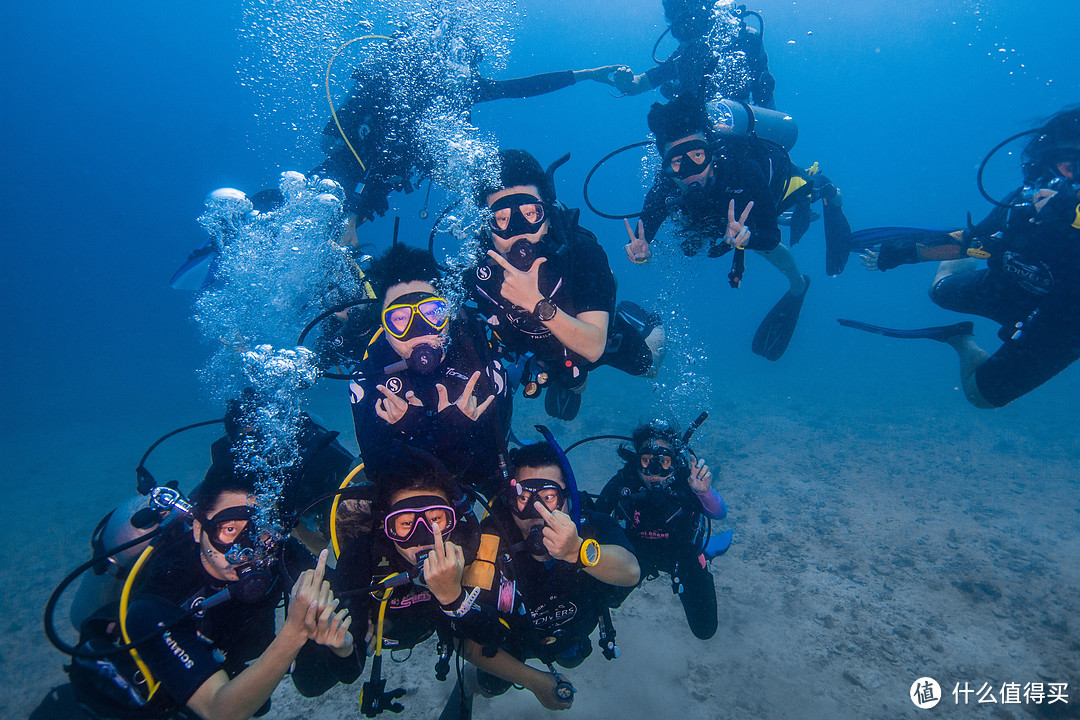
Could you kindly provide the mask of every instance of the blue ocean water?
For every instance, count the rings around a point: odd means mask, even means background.
[[[229,185],[251,192],[274,184],[281,170],[310,168],[321,158],[315,138],[328,115],[321,89],[325,62],[340,43],[358,33],[363,16],[384,30],[394,16],[392,3],[369,7],[317,3],[301,23],[300,3],[201,1],[179,4],[113,3],[10,6],[0,34],[0,153],[9,176],[0,204],[3,409],[0,470],[3,590],[13,621],[0,640],[0,662],[12,672],[19,692],[0,702],[0,716],[23,717],[61,676],[59,655],[41,650],[38,614],[48,591],[81,554],[96,519],[133,491],[131,469],[148,443],[171,428],[220,413],[196,374],[212,351],[192,321],[192,296],[167,287],[172,270],[205,239],[195,222],[208,190]],[[840,329],[838,315],[907,328],[956,321],[926,298],[932,265],[868,274],[854,258],[840,278],[826,278],[820,223],[794,251],[814,283],[792,346],[777,364],[749,352],[752,330],[785,287],[776,271],[751,257],[742,290],[726,288],[726,261],[666,259],[640,268],[623,261],[623,226],[583,211],[583,223],[599,235],[618,278],[620,296],[646,304],[663,295],[696,363],[672,363],[655,393],[645,381],[613,419],[600,410],[620,404],[623,377],[596,377],[581,420],[558,426],[569,439],[596,430],[616,432],[671,405],[667,391],[683,382],[677,371],[693,370],[707,387],[679,400],[678,415],[708,406],[714,414],[705,436],[729,463],[726,496],[756,525],[782,473],[802,473],[831,492],[846,486],[808,446],[865,433],[850,445],[846,468],[882,481],[909,472],[916,496],[984,481],[983,473],[1009,466],[1010,485],[982,487],[1015,503],[1045,495],[1051,518],[1022,514],[1014,531],[1022,547],[1040,523],[1067,528],[1057,577],[1064,587],[1078,587],[1076,398],[1080,398],[1080,372],[1075,366],[1003,411],[976,411],[962,399],[952,352],[932,343],[902,343]],[[975,188],[975,169],[992,145],[1078,99],[1080,61],[1074,40],[1080,12],[1075,0],[1050,0],[1037,6],[976,0],[766,2],[760,4],[778,105],[800,122],[795,162],[820,165],[841,188],[852,227],[898,224],[960,227],[968,210],[978,219],[990,209]],[[472,121],[504,146],[529,148],[544,164],[569,151],[573,158],[557,175],[560,200],[581,208],[584,175],[610,149],[646,138],[645,114],[656,94],[617,99],[604,85],[585,83],[550,96],[477,105]],[[481,67],[495,78],[616,63],[651,68],[650,49],[664,27],[660,3],[629,0],[580,2],[524,0],[515,4],[505,62]],[[646,187],[637,157],[606,165],[597,201],[623,213],[637,208]],[[205,469],[206,447],[191,439],[157,459],[186,483]],[[347,400],[341,387],[320,384],[311,407],[349,437]],[[405,242],[425,244],[430,227],[417,216],[423,193],[392,199]],[[1016,153],[999,156],[986,173],[988,186],[1003,195],[1019,178]],[[1053,651],[1042,673],[1080,689],[1080,674]],[[388,245],[391,215],[361,230],[361,241]],[[1054,649],[1077,647],[1076,617],[1058,629]],[[881,693],[890,717],[910,712],[898,694]],[[856,482],[839,500],[859,507],[866,490]],[[978,339],[994,349],[993,325],[977,320]],[[776,464],[748,474],[747,463],[765,455]],[[973,659],[992,652],[973,639]],[[898,525],[886,530],[900,538],[915,531]],[[1016,678],[1037,672],[1017,661]],[[51,668],[48,674],[31,674],[34,662]]]

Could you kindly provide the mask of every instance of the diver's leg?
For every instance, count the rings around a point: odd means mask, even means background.
[[[955,335],[943,341],[956,351],[959,359],[961,380],[965,395],[970,403],[977,408],[986,409],[996,407],[983,396],[978,386],[976,379],[976,371],[990,356],[975,343],[972,335]]]
[[[971,272],[977,269],[977,260],[974,258],[962,258],[964,259],[950,260],[941,262],[936,273],[928,292],[929,292],[933,301],[935,289],[939,281],[948,276],[960,273]]]
[[[789,294],[796,296],[802,295],[806,288],[806,282],[798,267],[793,255],[786,245],[780,244],[770,250],[755,250],[755,252],[766,259],[786,277],[789,283]]]
[[[677,570],[682,586],[682,591],[679,595],[688,624],[695,637],[704,640],[710,639],[716,632],[718,625],[718,615],[715,585],[711,572],[695,557],[680,562]]]

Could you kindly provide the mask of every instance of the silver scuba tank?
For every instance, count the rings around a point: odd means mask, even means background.
[[[708,115],[716,131],[722,134],[748,135],[752,133],[761,138],[779,145],[785,150],[790,152],[798,138],[798,126],[794,119],[788,114],[771,109],[754,106],[734,100],[719,98],[709,102],[706,107]]]
[[[69,618],[74,628],[78,631],[85,620],[98,610],[108,604],[119,601],[127,574],[147,545],[138,544],[108,558],[84,574],[71,606]],[[151,496],[136,495],[104,517],[97,527],[91,539],[92,554],[95,555],[152,532],[161,524],[156,523],[144,528],[135,528],[130,521],[137,512],[151,508]]]

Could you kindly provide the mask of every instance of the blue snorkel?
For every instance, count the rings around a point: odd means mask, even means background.
[[[548,428],[542,425],[536,424],[535,428],[542,436],[557,456],[566,485],[568,502],[568,514],[579,528],[582,522],[581,511],[581,505],[575,476],[565,453]]]

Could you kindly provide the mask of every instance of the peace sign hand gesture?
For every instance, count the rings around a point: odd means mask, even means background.
[[[646,262],[651,256],[651,251],[650,244],[645,238],[643,221],[638,220],[635,232],[628,219],[623,219],[630,242],[624,246],[628,259],[636,264],[640,264]]]
[[[493,401],[495,396],[491,395],[482,403],[478,404],[474,391],[481,373],[475,370],[467,383],[460,397],[452,403],[449,401],[447,388],[441,384],[436,384],[436,390],[438,394],[438,409],[440,413],[453,405],[457,407],[461,412],[472,421],[476,421]]]
[[[728,213],[728,223],[724,238],[724,241],[734,248],[744,248],[751,235],[751,231],[746,225],[746,221],[754,205],[753,201],[749,202],[742,213],[738,221],[735,220],[735,201],[733,197],[729,204]]]

